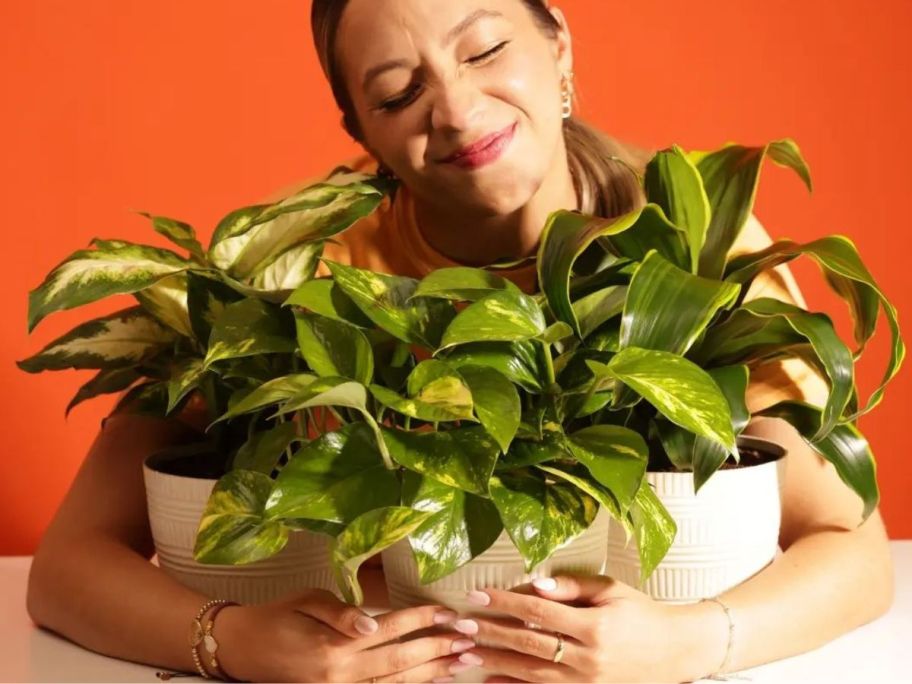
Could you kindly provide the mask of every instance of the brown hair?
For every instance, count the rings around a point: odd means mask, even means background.
[[[613,217],[627,212],[642,205],[645,200],[640,182],[629,167],[641,176],[652,153],[632,146],[623,144],[576,117],[564,118],[563,129],[570,169],[583,212],[606,217]],[[360,127],[335,55],[335,36],[348,0],[313,0],[311,18],[314,43],[324,72],[331,86],[334,97],[343,115],[342,122],[344,127],[355,140],[361,141]],[[543,0],[521,0],[544,33],[551,38],[555,38],[560,26]]]

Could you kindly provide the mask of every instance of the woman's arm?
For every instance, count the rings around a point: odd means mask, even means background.
[[[108,418],[36,551],[29,575],[27,605],[30,616],[39,625],[56,632],[85,647],[107,655],[189,671],[195,670],[186,637],[192,618],[207,598],[181,585],[148,561],[155,552],[148,523],[142,465],[146,456],[162,448],[193,438],[194,431],[178,422],[128,414],[118,414]]]
[[[814,453],[791,426],[778,419],[757,419],[748,429],[748,433],[780,443],[789,451],[783,495],[783,519],[779,542],[785,552],[759,574],[722,595],[722,600],[730,607],[735,626],[733,650],[728,671],[745,669],[813,649],[886,613],[893,600],[893,570],[885,527],[878,510],[860,527],[862,501],[841,481],[833,466]],[[727,621],[718,604],[706,603],[690,608],[693,635],[707,635],[695,641],[693,668],[695,672],[712,673],[723,660],[727,635]]]

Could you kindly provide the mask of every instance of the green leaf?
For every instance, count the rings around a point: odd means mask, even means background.
[[[468,306],[456,316],[446,329],[441,342],[441,349],[467,343],[500,341],[505,342],[520,341],[540,336],[545,332],[546,326],[544,315],[533,298],[520,292],[503,290],[493,293]]]
[[[465,365],[460,368],[460,373],[470,389],[476,415],[486,430],[498,443],[502,452],[506,453],[517,431],[521,418],[521,404],[519,394],[514,386],[503,374],[489,367],[473,365]]]
[[[668,419],[694,433],[719,443],[730,453],[737,453],[730,408],[723,394],[710,375],[692,362],[671,353],[630,347],[617,353],[607,365],[592,360],[587,362],[596,375],[607,375],[626,384],[643,397]]]
[[[259,386],[244,395],[231,405],[226,413],[219,418],[217,422],[227,420],[248,413],[254,412],[270,406],[279,404],[299,394],[316,381],[317,377],[311,374],[295,374],[287,376],[276,378]]]
[[[491,498],[497,508],[506,530],[525,561],[525,571],[529,572],[559,549],[583,533],[593,522],[598,511],[598,504],[596,500],[572,485],[564,483],[547,483],[542,479],[525,474],[504,474],[491,478]]]
[[[384,193],[372,184],[365,182],[368,176],[348,177],[348,182],[323,182],[312,185],[277,203],[233,218],[231,228],[216,231],[209,253],[210,261],[236,278],[248,278],[292,248],[304,243],[326,239],[344,230],[357,220],[373,212],[384,198]]]
[[[595,479],[584,466],[577,464],[567,464],[563,463],[551,465],[536,465],[537,469],[552,476],[563,480],[573,485],[583,492],[594,498],[602,506],[606,508],[609,512],[625,529],[629,541],[633,533],[633,527],[627,515],[623,514],[619,504],[610,490]]]
[[[344,291],[332,279],[322,278],[308,281],[299,286],[295,291],[285,302],[284,306],[298,306],[325,317],[357,326],[361,328],[369,328],[373,326],[371,319],[367,318]]]
[[[260,472],[266,475],[271,475],[277,464],[280,457],[289,447],[293,443],[299,439],[296,424],[290,420],[279,424],[268,430],[254,432],[249,438],[238,450],[232,463],[232,468]]]
[[[168,403],[167,412],[171,413],[186,395],[199,385],[199,381],[205,371],[203,365],[202,359],[193,357],[175,360],[170,380],[168,384]]]
[[[851,352],[838,336],[830,319],[824,314],[810,313],[796,306],[771,298],[760,298],[746,303],[743,307],[735,311],[730,320],[714,329],[705,342],[706,348],[727,361],[746,362],[772,355],[779,356],[797,343],[809,343],[816,357],[815,362],[825,370],[830,388],[818,437],[827,433],[839,422],[852,396],[854,388],[854,364]],[[766,322],[777,321],[779,325],[765,326],[752,325],[751,318]],[[783,330],[782,323],[789,325],[790,330]]]
[[[358,605],[363,604],[363,593],[357,579],[359,566],[368,558],[408,536],[433,514],[426,511],[418,511],[410,508],[394,506],[376,509],[366,512],[350,523],[336,538],[333,544],[331,559],[339,587],[346,601],[351,604]]]
[[[297,336],[300,353],[315,372],[322,376],[340,376],[349,378],[368,385],[373,378],[374,368],[374,358],[370,342],[364,333],[352,325],[314,314],[298,313],[295,316],[297,328]]]
[[[507,279],[483,269],[463,267],[438,268],[420,281],[413,297],[426,297],[447,299],[457,301],[475,301],[484,297],[494,291],[506,290],[519,292],[517,286]]]
[[[401,465],[420,474],[433,478],[447,485],[481,496],[488,496],[488,485],[499,451],[498,443],[479,425],[438,432],[412,432],[382,428],[383,438],[393,459]]]
[[[238,301],[244,297],[224,283],[200,272],[190,271],[187,275],[187,308],[191,326],[196,339],[204,345],[208,345],[212,327],[227,305]]]
[[[571,303],[570,280],[576,260],[597,240],[604,239],[614,253],[640,261],[650,249],[656,249],[676,265],[687,261],[682,233],[666,219],[658,205],[647,205],[642,208],[612,219],[592,217],[569,211],[557,211],[550,215],[543,232],[538,257],[538,269],[539,281],[550,307],[556,318],[569,324],[581,336],[580,325]]]
[[[155,231],[164,236],[175,244],[187,250],[193,258],[201,263],[205,263],[205,254],[201,244],[197,239],[195,231],[191,225],[177,220],[161,216],[154,216],[145,212],[137,212],[141,215],[151,220]]]
[[[876,476],[876,466],[873,455],[865,438],[854,425],[845,423],[835,426],[833,430],[819,440],[812,439],[818,431],[822,416],[819,408],[805,403],[788,401],[779,403],[762,411],[758,415],[781,418],[795,427],[810,447],[833,465],[842,480],[861,498],[864,505],[862,517],[862,522],[867,519],[876,508],[879,500],[879,493]]]
[[[377,273],[325,260],[336,283],[367,317],[381,328],[402,341],[419,344],[435,350],[446,327],[455,315],[455,310],[449,302],[422,298],[412,299],[418,284],[414,279]]]
[[[848,301],[855,324],[855,335],[859,348],[855,355],[859,355],[875,330],[878,307],[872,301],[877,298],[885,313],[891,334],[891,355],[880,383],[870,395],[863,409],[850,416],[848,420],[854,420],[874,408],[882,399],[886,386],[897,374],[905,356],[906,349],[899,330],[897,310],[886,297],[862,262],[853,243],[843,236],[831,236],[802,245],[791,241],[779,241],[764,250],[733,259],[726,270],[726,279],[743,284],[745,290],[760,272],[788,262],[805,253],[815,259],[838,294]]]
[[[185,337],[192,338],[194,335],[188,313],[188,281],[186,273],[180,273],[163,279],[145,289],[135,293],[135,297],[142,306],[160,321]]]
[[[288,539],[288,531],[281,523],[265,519],[263,512],[272,488],[272,479],[261,473],[239,470],[233,470],[221,478],[214,487],[200,522],[194,549],[194,560],[206,564],[245,564],[271,557],[284,548]]]
[[[365,423],[354,423],[323,435],[304,446],[286,464],[277,478],[266,508],[266,514],[270,519],[303,518],[348,524],[369,510],[398,504],[400,500],[400,486],[395,471],[387,469],[375,444],[372,430]]]
[[[466,365],[477,365],[491,368],[501,373],[511,381],[530,393],[537,394],[543,391],[542,379],[545,373],[540,364],[540,356],[537,343],[531,340],[516,342],[483,342],[464,345],[447,351],[442,357],[451,365],[459,369]]]
[[[629,286],[621,325],[620,348],[636,347],[682,354],[688,350],[718,312],[733,305],[741,288],[735,284],[698,277],[679,269],[655,252],[651,252],[636,270]]]
[[[812,187],[808,168],[796,144],[790,139],[784,139],[759,147],[748,147],[731,144],[711,153],[698,153],[690,155],[700,173],[711,208],[711,219],[700,259],[699,274],[709,278],[718,278],[723,274],[728,254],[752,212],[762,162],[767,155],[777,164],[792,168],[803,180],[810,192]]]
[[[71,410],[84,401],[102,395],[120,392],[127,389],[144,376],[134,367],[102,369],[90,380],[80,388],[67,407],[66,413],[67,417]]]
[[[138,306],[83,323],[64,335],[51,342],[35,355],[16,364],[24,371],[34,373],[50,370],[77,369],[108,369],[135,365],[170,347],[177,340],[177,333],[164,326]]]
[[[73,308],[102,299],[111,295],[133,293],[150,286],[164,278],[184,270],[188,267],[188,263],[171,251],[121,242],[110,242],[96,241],[97,249],[77,251],[53,270],[39,287],[29,293],[28,330],[33,330],[42,319],[53,312]]]
[[[710,204],[699,171],[677,145],[668,150],[662,150],[655,155],[647,166],[644,181],[648,201],[658,205],[673,224],[683,230],[686,236],[690,254],[691,273],[697,273],[700,255],[710,222],[711,214]]]
[[[487,550],[497,540],[503,529],[497,509],[490,501],[443,484],[436,480],[406,471],[403,480],[403,505],[432,514],[408,537],[418,569],[421,583],[425,584],[443,578]]]
[[[627,428],[611,425],[596,425],[578,430],[569,436],[567,443],[572,454],[591,474],[594,479],[606,487],[612,493],[624,513],[630,507],[645,475],[648,459],[648,448],[644,439],[636,432]]]
[[[418,364],[409,375],[406,382],[406,388],[409,396],[423,403],[445,408],[451,413],[459,418],[472,419],[473,402],[471,393],[461,374],[445,362],[433,359],[428,359]]]
[[[212,328],[205,363],[206,368],[218,361],[269,353],[290,353],[296,351],[297,345],[295,339],[294,322],[290,312],[258,299],[246,299],[226,306]]]
[[[604,323],[622,313],[627,296],[627,286],[609,286],[585,296],[573,302],[572,307],[579,324],[581,338],[585,339],[594,332]]]
[[[672,545],[677,533],[677,527],[673,518],[647,482],[638,491],[636,499],[630,511],[630,515],[637,541],[640,561],[640,586],[648,579],[665,556]]]

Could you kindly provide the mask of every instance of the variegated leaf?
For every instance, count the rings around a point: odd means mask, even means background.
[[[214,487],[201,519],[194,549],[194,561],[205,564],[240,565],[271,557],[283,549],[287,542],[289,531],[279,522],[264,518],[265,505],[272,490],[273,482],[269,477],[261,473],[234,469],[221,478]]]
[[[168,413],[172,412],[182,399],[190,392],[198,386],[200,379],[205,371],[202,358],[192,357],[176,361],[173,366],[171,378],[168,384]]]
[[[17,364],[25,372],[35,373],[47,370],[78,369],[105,369],[135,365],[172,345],[178,337],[174,331],[164,326],[138,306],[84,323],[49,344],[39,353]]]
[[[324,245],[323,240],[295,245],[280,254],[272,261],[256,269],[249,279],[250,284],[258,290],[281,293],[283,299],[305,282],[311,280],[315,273]]]
[[[133,293],[150,286],[162,279],[186,269],[189,263],[171,251],[140,245],[135,245],[119,241],[94,241],[98,249],[77,251],[54,269],[40,286],[29,293],[28,327],[31,332],[44,317],[53,312],[72,308],[99,300],[111,295]]]
[[[127,389],[144,376],[134,367],[103,369],[80,388],[67,407],[65,415],[69,415],[70,411],[82,402],[100,395],[116,393]]]
[[[463,267],[438,268],[421,280],[414,295],[416,298],[421,296],[462,301],[475,301],[489,294],[493,291],[506,290],[519,291],[516,285],[507,279],[483,269]]]
[[[359,566],[368,558],[406,537],[421,525],[433,513],[399,506],[392,506],[372,510],[360,516],[350,523],[336,538],[333,544],[331,560],[339,587],[346,601],[355,605],[363,604],[363,593],[357,578]]]
[[[216,320],[222,313],[226,306],[242,299],[243,295],[221,281],[201,272],[191,271],[187,273],[187,302],[189,319],[196,338],[202,345],[208,346],[212,327]]]
[[[188,276],[184,272],[165,278],[145,289],[138,292],[134,295],[142,306],[156,318],[185,337],[192,338],[193,334],[188,309]]]
[[[257,387],[231,403],[227,412],[219,418],[217,422],[230,419],[240,415],[257,411],[268,406],[277,405],[300,393],[307,387],[317,380],[317,376],[310,374],[296,374],[273,379]]]
[[[547,327],[543,312],[533,298],[521,292],[510,290],[493,292],[472,304],[459,313],[448,326],[441,341],[441,349],[467,343],[501,341],[505,342],[525,340],[542,335]]]
[[[218,361],[229,359],[268,353],[291,353],[297,350],[296,336],[293,317],[289,311],[257,299],[245,299],[227,306],[216,321],[212,329],[205,361],[207,367]]]
[[[161,216],[154,216],[145,212],[138,212],[143,216],[151,220],[155,231],[169,239],[173,243],[188,250],[191,256],[200,263],[205,263],[205,255],[202,246],[198,240],[195,231],[191,225],[177,220]]]

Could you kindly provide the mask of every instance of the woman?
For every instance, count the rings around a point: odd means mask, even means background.
[[[344,234],[342,245],[328,245],[329,258],[414,277],[452,263],[479,265],[533,254],[546,216],[557,208],[571,208],[612,217],[642,203],[639,187],[616,157],[641,168],[646,157],[605,138],[572,117],[572,40],[562,13],[542,0],[314,0],[312,20],[316,46],[349,133],[371,154],[361,166],[400,179],[396,198]],[[501,619],[461,619],[433,605],[400,611],[372,619],[324,594],[313,593],[264,606],[224,608],[215,627],[222,669],[234,678],[276,681],[441,681],[474,664],[519,681],[682,681],[756,665],[809,650],[884,613],[892,600],[892,573],[884,527],[877,512],[859,528],[860,504],[829,465],[815,455],[789,427],[773,419],[752,423],[750,433],[782,442],[791,454],[783,493],[782,556],[766,569],[721,597],[724,604],[664,605],[608,577],[544,579],[515,591],[474,591],[469,599],[513,617]],[[152,553],[139,464],[149,452],[192,435],[182,424],[117,414],[108,420],[36,554],[29,585],[29,612],[36,621],[92,649],[118,657],[193,670],[185,636],[190,620],[206,598],[182,587],[147,562]],[[816,400],[825,389],[819,377],[798,363],[754,379],[749,401],[756,407],[789,396]],[[767,280],[751,292],[801,300],[787,271]],[[738,247],[753,248],[769,240],[752,217]],[[534,267],[526,263],[505,272],[523,287],[534,288]],[[430,637],[411,634],[434,624],[447,629]],[[474,636],[489,646],[475,647]]]

